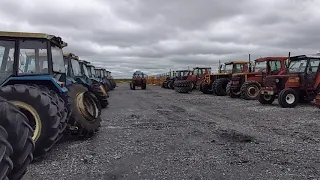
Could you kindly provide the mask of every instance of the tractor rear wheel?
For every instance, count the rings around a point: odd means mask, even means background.
[[[55,91],[51,90],[49,90],[46,86],[42,85],[38,86],[34,84],[32,85],[37,87],[43,91],[47,92],[56,104],[57,104],[59,109],[58,110],[60,113],[62,117],[60,123],[60,128],[59,126],[60,132],[60,133],[57,139],[57,141],[60,140],[64,133],[67,126],[68,121],[69,117],[68,114],[70,110],[69,108],[68,110],[68,105],[64,100],[63,98],[58,95]]]
[[[283,89],[279,94],[278,99],[279,105],[283,108],[292,108],[296,107],[299,101],[299,94],[294,89],[290,88],[285,88],[287,89]]]
[[[169,81],[168,86],[169,89],[174,89],[174,82],[173,81]]]
[[[27,170],[27,166],[32,162],[33,158],[33,153],[35,146],[33,139],[32,141],[33,132],[31,127],[27,124],[28,120],[26,116],[14,105],[3,98],[0,98],[0,115],[1,119],[0,124],[0,152],[1,156],[0,161],[0,179],[5,179],[16,180],[21,179]]]
[[[141,88],[141,89],[145,90],[147,85],[145,84],[147,83],[142,83]]]
[[[275,95],[261,94],[259,94],[258,99],[261,104],[272,104],[275,99]]]
[[[258,95],[259,97],[261,87],[260,83],[259,83],[255,81],[248,81],[246,82],[242,85],[240,89],[241,97],[247,100],[253,100],[257,99]]]
[[[215,85],[215,91],[216,95],[220,96],[224,96],[227,95],[226,89],[227,85],[230,80],[226,78],[220,78],[222,79],[217,79]]]
[[[57,105],[49,94],[42,90],[36,87],[22,84],[11,85],[5,86],[0,89],[0,95],[17,106],[23,114],[25,114],[28,119],[28,122],[34,130],[33,136],[32,138],[35,142],[35,147],[34,156],[39,157],[43,155],[48,152],[57,141],[60,136],[61,132],[61,126],[60,122],[63,122],[62,118],[64,118],[59,111],[58,103]]]
[[[213,94],[213,93],[212,89],[208,89],[210,88],[210,85],[206,83],[202,83],[201,86],[201,88],[200,88],[203,93],[206,94]]]
[[[92,93],[96,96],[102,108],[106,108],[107,107],[109,103],[108,104],[108,99],[107,99],[109,96],[103,85],[97,82],[93,82],[91,88],[92,86],[91,90],[92,88]]]
[[[72,113],[72,114],[69,121],[70,126],[74,127],[78,130],[74,133],[77,135],[86,137],[91,136],[99,129],[101,121],[101,107],[98,100],[95,97],[95,95],[88,91],[88,89],[83,86],[79,84],[71,84],[68,88],[69,102],[71,103]]]
[[[237,91],[233,89],[232,89],[231,85],[232,87],[232,81],[229,81],[226,87],[226,92],[229,97],[234,98],[240,97],[240,90]]]
[[[215,87],[217,82],[217,81],[218,80],[213,81],[212,86],[212,94],[216,95]]]

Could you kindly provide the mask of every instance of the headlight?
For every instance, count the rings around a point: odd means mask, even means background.
[[[281,81],[279,79],[275,79],[275,82],[278,83]]]

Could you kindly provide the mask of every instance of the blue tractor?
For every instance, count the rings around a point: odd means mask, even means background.
[[[101,114],[101,108],[106,108],[108,105],[108,99],[107,99],[109,96],[103,85],[99,82],[94,79],[89,78],[89,73],[86,66],[89,62],[81,60],[80,61],[78,57],[71,53],[65,53],[64,56],[65,62],[69,68],[68,69],[68,76],[66,77],[70,78],[78,83],[82,85],[90,91],[92,96],[96,101],[97,107],[99,107],[99,110]]]
[[[88,91],[74,81],[67,79],[66,69],[63,57],[62,48],[68,46],[61,38],[53,35],[38,33],[12,32],[0,32],[0,39],[2,55],[2,60],[0,70],[0,95],[17,106],[24,114],[28,119],[28,123],[34,130],[32,139],[35,143],[35,147],[34,156],[38,157],[43,155],[49,151],[53,146],[63,135],[67,127],[79,136],[91,136],[99,128],[101,119],[96,110],[95,104],[93,99],[88,92]]]
[[[106,72],[106,70],[102,68],[98,67],[97,66],[94,70],[95,74],[95,77],[103,84],[104,84],[105,87],[109,90],[113,90],[114,88],[110,81],[108,80],[107,80],[105,72]]]

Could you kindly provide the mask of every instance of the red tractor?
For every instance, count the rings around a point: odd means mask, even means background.
[[[130,89],[135,90],[137,85],[137,87],[141,87],[141,89],[145,90],[146,88],[147,81],[146,77],[147,77],[145,73],[144,75],[144,73],[140,71],[137,71],[133,73],[132,82],[130,82]]]
[[[247,72],[248,70],[248,61],[232,61],[230,62],[224,63],[223,65],[219,65],[219,72],[212,74],[207,74],[205,75],[203,80],[201,83],[200,91],[201,91],[205,94],[214,94],[219,96],[223,96],[227,94],[226,89],[227,85],[230,80],[233,73],[240,73]]]
[[[292,108],[296,106],[299,102],[303,102],[305,101],[309,102],[313,100],[320,91],[320,76],[319,71],[320,57],[320,53],[315,55],[302,55],[291,57],[289,55],[289,64],[286,73],[279,75],[270,75],[265,78],[264,85],[260,91],[259,102],[262,104],[271,104],[277,97],[280,106],[284,108]]]
[[[263,85],[263,79],[268,75],[280,75],[285,73],[286,69],[286,61],[289,57],[266,57],[260,58],[255,60],[255,64],[252,72],[237,73],[233,74],[230,81],[227,86],[227,94],[233,98],[240,97],[247,100],[251,100],[256,99],[259,95],[260,90]]]
[[[175,80],[174,85],[175,90],[180,93],[187,93],[191,91],[196,88],[199,88],[201,83],[206,75],[211,73],[211,67],[205,67],[199,68],[201,67],[199,67],[193,68],[193,71],[191,71],[183,78],[180,79],[182,80]]]

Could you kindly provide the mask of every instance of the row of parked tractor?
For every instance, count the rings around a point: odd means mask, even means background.
[[[256,59],[251,63],[250,58],[246,61],[232,61],[220,64],[218,72],[211,73],[211,67],[197,67],[192,70],[179,70],[171,73],[162,84],[163,88],[173,89],[177,92],[182,93],[187,93],[196,89],[206,94],[213,94],[219,96],[229,96],[232,98],[241,98],[247,100],[258,100],[262,104],[272,104],[277,97],[280,106],[284,108],[291,108],[295,107],[300,103],[309,103],[315,100],[315,105],[319,106],[320,102],[320,76],[319,72],[320,54],[290,56],[289,52],[289,56],[279,57],[263,57]]]
[[[0,81],[0,111],[1,115],[0,126],[0,179],[20,179],[26,171],[28,164],[35,159],[42,157],[63,137],[69,136],[86,138],[94,135],[98,130],[101,125],[101,117],[102,109],[108,107],[108,91],[112,90],[117,86],[110,72],[102,68],[96,67],[87,61],[81,60],[77,56],[72,53],[64,53],[62,49],[66,47],[67,43],[63,42],[61,38],[57,36],[39,33],[11,32],[6,32],[0,31]]]

